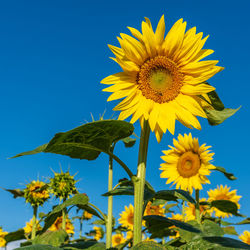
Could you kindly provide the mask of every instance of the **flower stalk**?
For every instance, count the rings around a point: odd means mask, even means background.
[[[67,212],[67,208],[64,208],[62,211],[62,229],[66,231],[66,222]],[[64,203],[66,200],[66,198],[64,198],[63,201]]]
[[[195,213],[196,219],[199,225],[200,224],[201,226],[201,218],[200,211],[199,196],[199,191],[197,188],[195,191],[196,204],[195,205]]]
[[[141,132],[139,151],[138,163],[137,172],[137,178],[134,178],[133,183],[134,181],[134,232],[133,241],[134,245],[135,245],[141,242],[142,238],[142,231],[141,233],[142,227],[143,206],[144,200],[144,191],[145,183],[146,169],[146,165],[148,146],[150,132],[150,128],[148,123],[145,119]]]
[[[112,228],[113,210],[113,196],[108,196],[108,213],[106,223],[106,248],[108,249],[112,247]],[[108,178],[108,191],[111,191],[113,187],[113,159],[110,155],[109,159],[109,163]],[[111,148],[110,150],[112,154],[115,146],[111,146]]]
[[[35,240],[34,239],[36,235],[36,230],[37,214],[38,206],[36,205],[34,206],[33,207],[33,214],[32,223],[32,227],[31,240]]]

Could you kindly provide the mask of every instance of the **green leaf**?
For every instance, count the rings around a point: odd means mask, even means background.
[[[99,250],[106,249],[105,244],[103,243],[99,243],[95,241],[91,240],[87,241],[82,241],[75,243],[71,244],[63,245],[61,249],[68,250],[82,249],[86,249]]]
[[[93,208],[86,204],[87,205],[77,205],[78,208],[84,210],[85,210],[89,213],[94,215],[98,217],[102,220],[103,220],[103,219],[97,211]]]
[[[42,244],[56,246],[56,247],[59,246],[65,242],[65,241],[68,237],[68,235],[66,231],[62,229],[52,232],[50,231],[48,231],[38,236],[34,239],[32,243],[35,245],[38,244]]]
[[[218,171],[224,174],[226,178],[228,178],[230,180],[236,180],[237,178],[231,173],[226,172],[226,169],[222,167],[218,167],[218,166],[214,169],[212,169]]]
[[[225,234],[234,235],[238,236],[238,234],[235,229],[235,227],[231,226],[227,226],[229,227],[225,227],[221,228],[223,229]]]
[[[42,233],[46,232],[53,224],[56,220],[58,217],[62,216],[62,211],[60,211],[56,213],[52,213],[52,214],[50,213],[43,217],[44,218],[45,218],[44,222],[44,226],[41,232]]]
[[[224,105],[220,99],[217,93],[215,92],[217,91],[213,91],[208,93],[207,94],[211,102],[212,107],[216,110],[222,111],[225,108]]]
[[[220,111],[213,109],[204,109],[205,112],[207,116],[207,119],[210,125],[215,126],[213,125],[218,125],[225,121],[228,118],[235,114],[240,108],[240,106],[238,109],[234,109],[226,108]]]
[[[65,208],[69,206],[80,205],[87,205],[89,200],[87,196],[84,194],[77,194],[67,200],[61,204],[55,207],[50,214],[52,214],[60,212]]]
[[[32,151],[25,152],[12,157],[13,158],[25,155],[28,155],[42,152],[59,154],[64,155],[70,156],[72,158],[92,160],[96,159],[102,151],[103,152],[108,153],[112,144],[131,135],[134,129],[133,125],[129,123],[124,121],[112,120],[103,120],[85,124],[81,126],[66,132],[56,134],[52,140],[47,144],[45,144]]]
[[[124,195],[134,195],[134,189],[133,187],[125,186],[121,186],[123,187],[118,187],[110,191],[103,194],[101,195],[104,196],[109,196]]]
[[[18,154],[12,157],[9,158],[11,159],[27,155],[31,155],[39,153],[44,152],[44,151],[48,145],[49,144],[44,144],[40,146],[34,149],[35,150],[28,151],[21,153]]]
[[[144,216],[143,218],[146,222],[146,224],[150,233],[152,230],[150,229],[153,229],[153,231],[158,230],[162,230],[162,229],[167,227],[167,228],[171,226],[175,226],[184,230],[196,233],[200,233],[201,231],[193,226],[189,224],[176,220],[166,218],[166,217],[155,215],[151,215],[149,216]]]
[[[127,138],[122,139],[123,143],[124,143],[125,147],[130,148],[128,147],[133,147],[136,142],[136,139],[129,137],[125,137]]]
[[[240,216],[242,215],[238,214],[238,208],[236,204],[236,203],[233,202],[228,200],[215,200],[211,202],[211,207],[215,207],[221,211],[226,213],[230,213],[236,216]]]
[[[168,201],[177,201],[177,199],[180,199],[194,204],[196,203],[192,196],[186,191],[177,189],[173,189],[175,190],[163,190],[156,192],[155,197],[156,199],[160,199]]]
[[[203,237],[203,239],[211,243],[213,243],[220,246],[233,248],[240,249],[250,249],[250,245],[248,245],[238,240],[232,239],[227,237],[211,236],[209,237]]]
[[[132,250],[165,250],[165,247],[164,246],[154,242],[143,242],[139,243],[132,248]]]
[[[166,204],[166,201],[161,199],[157,199],[153,200],[151,205],[154,206],[162,205]],[[173,205],[172,203],[171,205]]]
[[[62,249],[58,247],[54,247],[49,245],[44,245],[38,244],[36,245],[26,246],[14,249],[17,250],[62,250]]]
[[[210,220],[205,220],[202,225],[202,233],[207,236],[223,236],[224,234],[224,230],[216,223]]]
[[[11,193],[11,195],[12,193],[14,198],[20,197],[24,197],[24,191],[19,189],[9,189],[1,188],[4,189],[6,191]]]
[[[247,218],[242,221],[235,224],[239,225],[250,224],[250,218]]]
[[[24,230],[22,229],[21,229],[17,230],[18,231],[8,233],[4,238],[5,239],[7,243],[14,241],[25,239]]]

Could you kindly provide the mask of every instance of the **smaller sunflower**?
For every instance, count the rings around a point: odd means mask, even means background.
[[[239,201],[241,197],[236,194],[237,190],[234,190],[230,191],[230,187],[226,187],[228,186],[226,184],[223,188],[223,185],[217,186],[217,189],[207,191],[209,197],[207,202],[211,202],[217,200],[228,200],[235,203],[237,205],[238,209],[240,208]],[[215,216],[224,218],[227,217],[232,216],[232,214],[230,213],[223,212],[218,209],[214,207],[212,207],[210,211],[215,212]]]
[[[130,204],[129,207],[125,206],[125,211],[124,211],[119,215],[121,216],[118,220],[121,225],[122,223],[122,226],[127,228],[131,230],[133,230],[134,222],[134,208],[132,204]]]
[[[171,217],[168,218],[171,219],[180,221],[184,221],[184,219],[182,215],[180,214],[174,214],[172,213]],[[177,234],[173,236],[169,236],[170,239],[174,239],[179,237],[180,236],[179,232],[176,228],[176,226],[172,226],[168,228],[173,229],[174,229],[174,230],[176,233]]]
[[[116,234],[112,236],[112,246],[114,247],[125,242],[126,240],[123,235],[124,234]]]
[[[50,195],[49,196],[48,186],[47,184],[41,181],[32,181],[32,182],[28,184],[24,190],[24,198],[27,200],[25,201],[29,203],[33,206],[39,206],[43,205],[46,200],[49,199]]]
[[[239,236],[239,239],[243,241],[245,243],[249,245],[250,245],[250,231],[244,231],[242,235]]]
[[[5,247],[7,242],[6,243],[5,237],[8,233],[9,232],[4,232],[0,226],[0,247]]]
[[[195,220],[196,215],[195,210],[195,204],[189,203],[188,203],[184,210],[186,216],[185,217],[185,221],[188,221]],[[209,209],[208,205],[200,205],[199,208],[200,206],[200,211],[201,215],[208,213],[209,213],[210,210]],[[200,201],[201,202],[206,202],[207,200],[205,198],[201,198]]]
[[[25,234],[30,234],[32,231],[33,223],[33,219],[32,219],[28,222],[26,222],[26,224],[24,228],[23,227]],[[38,231],[42,229],[41,225],[40,225],[38,220],[36,220],[36,231]]]
[[[94,215],[90,213],[85,210],[83,213],[83,218],[86,220],[90,220],[93,216]]]
[[[68,172],[54,173],[54,177],[50,179],[50,185],[51,193],[53,193],[56,197],[61,199],[65,199],[69,198],[70,195],[78,193],[76,188],[75,185],[77,181],[74,178],[74,176],[71,176],[69,172],[67,171]]]
[[[148,237],[144,240],[142,241],[147,242],[158,242],[154,239],[151,239]]]
[[[50,226],[49,231],[56,231],[62,229],[62,216],[60,217],[58,217],[51,227]],[[66,221],[66,232],[69,234],[74,234],[74,227],[70,219],[67,218]]]
[[[94,238],[97,242],[98,241],[103,238],[104,234],[103,229],[100,227],[98,227],[94,226],[93,228],[95,232]]]
[[[164,215],[164,205],[152,205],[152,202],[149,201],[146,207],[144,214],[144,216],[153,215],[165,216]]]
[[[191,132],[189,135],[185,134],[183,136],[179,134],[178,141],[174,139],[173,143],[175,147],[170,146],[169,145],[170,149],[162,152],[166,155],[161,157],[165,162],[161,164],[161,168],[162,172],[160,176],[162,178],[168,178],[166,184],[173,182],[173,186],[175,183],[177,189],[189,190],[191,194],[194,188],[198,190],[202,189],[202,184],[211,183],[205,175],[210,175],[210,170],[216,168],[210,163],[214,154],[209,151],[210,146],[206,146],[206,144],[199,146],[198,138],[192,138]]]

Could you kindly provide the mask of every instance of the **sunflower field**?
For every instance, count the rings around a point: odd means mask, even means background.
[[[48,140],[27,151],[21,150],[11,157],[8,161],[18,161],[24,158],[31,158],[43,152],[45,157],[64,156],[75,162],[80,160],[83,165],[86,160],[94,163],[101,155],[106,155],[102,163],[106,169],[107,175],[102,177],[107,183],[99,197],[93,197],[79,187],[83,181],[71,169],[58,171],[52,166],[48,176],[31,180],[21,187],[18,183],[14,189],[7,186],[2,187],[1,191],[16,200],[22,200],[32,211],[29,220],[12,232],[6,232],[4,223],[0,228],[0,247],[5,248],[12,242],[20,242],[19,250],[55,250],[100,249],[120,250],[125,249],[180,250],[198,249],[211,250],[250,249],[250,231],[245,230],[242,234],[237,233],[238,227],[250,225],[249,214],[241,214],[241,201],[244,200],[239,191],[229,185],[238,178],[227,166],[218,166],[213,147],[191,133],[191,129],[201,130],[204,125],[210,130],[236,118],[239,110],[225,107],[210,78],[224,70],[219,61],[213,58],[213,50],[204,48],[208,37],[197,31],[196,27],[187,27],[187,22],[182,19],[177,20],[170,28],[166,28],[165,18],[163,14],[157,23],[153,23],[147,18],[141,22],[141,29],[128,27],[128,33],[122,33],[117,37],[119,46],[108,45],[112,53],[111,58],[119,67],[120,71],[102,76],[101,85],[103,92],[108,92],[107,101],[117,105],[112,109],[119,112],[111,118],[105,118],[104,113],[97,121],[92,115],[92,120],[70,130],[57,133]],[[153,166],[146,165],[149,158],[153,161],[155,157],[150,150],[150,138],[160,144],[165,140],[169,146],[160,151],[162,164]],[[154,180],[164,181],[166,188],[157,190],[152,183],[152,177],[146,174],[146,170],[152,167],[158,171]],[[131,167],[126,158],[120,157],[121,151],[135,152],[139,157],[130,159],[136,168]],[[118,217],[114,210],[115,203],[122,200],[128,196],[132,200],[120,209]],[[216,183],[216,187],[210,187],[212,175],[219,175],[224,178],[225,183]],[[96,203],[99,198],[105,199],[106,207],[101,207]],[[89,171],[98,174],[98,167],[86,170],[86,179]],[[180,123],[185,132],[180,134],[176,127]],[[117,178],[117,167],[124,173]],[[138,135],[134,127],[137,122],[140,130]],[[200,123],[201,117],[208,122]],[[49,211],[44,210],[44,206],[49,207]],[[208,190],[204,196],[204,187]],[[93,185],[99,184],[93,180]]]

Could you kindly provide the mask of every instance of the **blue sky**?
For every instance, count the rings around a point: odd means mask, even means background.
[[[105,117],[118,116],[111,110],[117,102],[106,103],[108,94],[103,92],[100,80],[109,75],[120,71],[119,67],[109,58],[112,54],[106,44],[118,45],[116,38],[121,32],[128,33],[127,26],[139,28],[144,17],[149,17],[155,27],[161,15],[165,15],[167,30],[182,16],[187,22],[189,27],[196,26],[198,31],[210,36],[205,47],[216,51],[210,58],[220,61],[219,65],[224,66],[225,70],[208,81],[216,87],[218,93],[226,106],[236,108],[242,105],[241,111],[221,125],[214,127],[209,126],[206,120],[201,119],[202,131],[192,130],[192,134],[199,138],[199,142],[211,145],[215,155],[213,164],[224,167],[239,178],[233,182],[228,181],[222,174],[216,173],[211,174],[211,185],[205,185],[201,195],[206,197],[206,191],[218,184],[226,184],[237,190],[242,197],[240,201],[242,214],[250,215],[249,178],[249,94],[250,90],[249,79],[249,12],[250,2],[241,0],[236,3],[231,1],[194,1],[110,1],[15,1],[0,1],[0,68],[1,96],[0,100],[1,116],[0,186],[6,188],[23,188],[25,184],[38,177],[43,180],[52,175],[51,168],[59,172],[59,162],[66,171],[69,165],[72,174],[78,172],[77,178],[81,179],[78,185],[80,191],[88,194],[91,201],[106,212],[107,198],[99,196],[107,190],[108,158],[103,154],[95,161],[74,160],[67,157],[49,154],[43,154],[9,160],[7,158],[21,152],[29,150],[49,141],[55,133],[69,130],[91,120],[90,112],[97,118],[106,109]],[[7,231],[13,231],[23,226],[32,216],[32,208],[21,199],[14,200],[9,193],[0,190],[1,203],[0,208],[0,225]],[[173,136],[167,132],[160,145],[151,134],[148,158],[147,177],[156,190],[169,188],[159,176],[162,151],[172,144]],[[116,153],[136,173],[138,143],[131,149],[125,149],[122,144],[117,146]],[[116,217],[125,206],[134,201],[129,197],[115,197],[114,210]],[[126,176],[121,167],[115,164],[114,183]],[[189,133],[190,130],[177,123],[175,137],[180,133]],[[51,200],[41,211],[48,211],[55,202]],[[140,134],[139,124],[135,123],[135,133]],[[250,226],[240,226],[237,232],[241,232]]]

